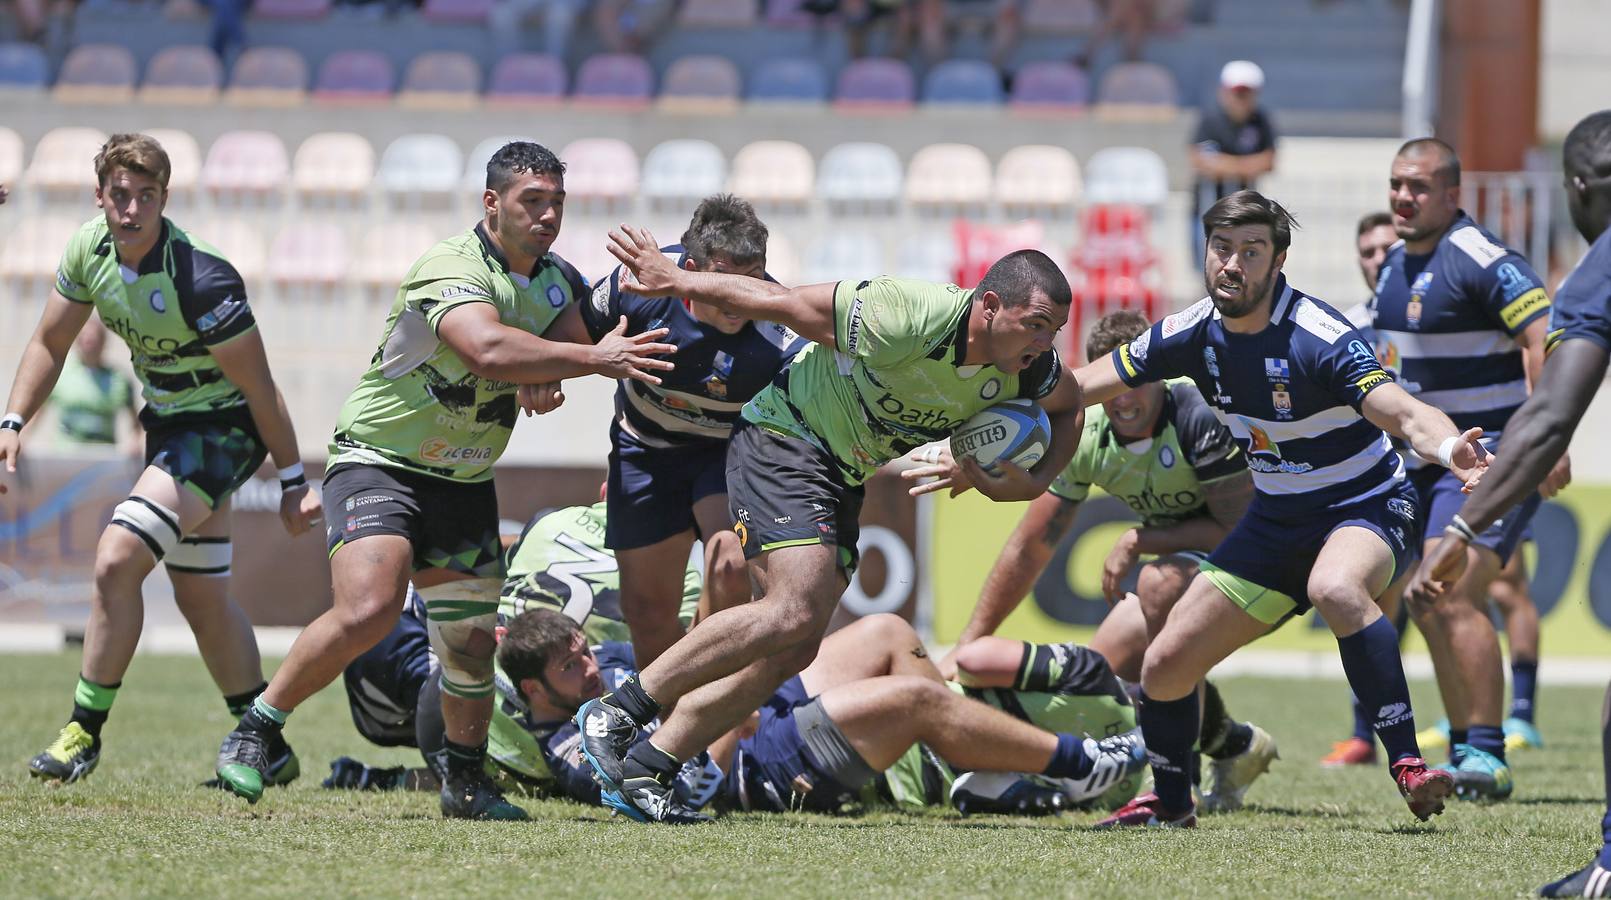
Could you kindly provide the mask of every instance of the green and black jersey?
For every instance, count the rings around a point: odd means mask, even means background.
[[[251,331],[256,325],[241,277],[216,249],[198,240],[163,218],[161,239],[134,269],[121,264],[105,217],[98,216],[80,227],[68,244],[58,268],[56,290],[69,301],[93,304],[107,328],[129,345],[134,370],[141,383],[145,405],[140,419],[148,428],[191,418],[212,419],[221,411],[244,411],[245,398],[220,370],[208,349]]]

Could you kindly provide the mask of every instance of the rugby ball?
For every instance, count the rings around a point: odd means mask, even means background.
[[[964,422],[950,437],[950,447],[953,458],[960,460],[965,456],[972,456],[986,471],[995,472],[997,461],[1005,459],[1025,469],[1031,468],[1044,457],[1050,445],[1050,423],[1048,415],[1031,399],[1015,399],[999,403],[977,413]]]

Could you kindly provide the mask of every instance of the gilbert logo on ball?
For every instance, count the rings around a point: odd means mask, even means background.
[[[999,460],[1006,459],[1023,468],[1030,468],[1042,459],[1050,445],[1050,424],[1048,415],[1035,402],[1025,399],[1015,399],[996,404],[970,417],[950,437],[950,446],[953,457],[960,460],[964,456],[970,456],[988,471],[993,471]]]

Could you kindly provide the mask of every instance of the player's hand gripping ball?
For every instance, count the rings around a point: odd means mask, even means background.
[[[985,470],[994,474],[998,460],[1005,459],[1025,469],[1030,469],[1044,457],[1050,445],[1050,421],[1045,411],[1031,399],[1015,399],[999,403],[972,416],[951,435],[950,444],[952,456],[958,460],[969,455]]]

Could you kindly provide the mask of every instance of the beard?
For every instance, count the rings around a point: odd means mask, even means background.
[[[1240,280],[1242,288],[1239,294],[1232,298],[1222,298],[1216,290],[1216,282],[1205,281],[1209,295],[1216,309],[1224,318],[1239,318],[1250,314],[1266,299],[1275,276],[1271,273],[1261,280],[1256,280],[1244,275]],[[1221,275],[1217,282],[1224,282],[1226,277]]]

